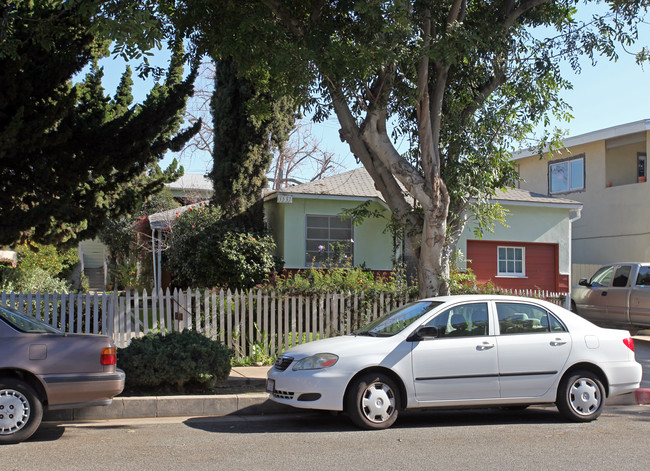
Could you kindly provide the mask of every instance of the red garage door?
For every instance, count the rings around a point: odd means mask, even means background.
[[[559,275],[558,264],[558,244],[483,241],[469,240],[467,244],[467,250],[468,268],[472,269],[480,284],[491,282],[500,287],[508,289],[538,289],[556,292],[568,289],[568,275]]]

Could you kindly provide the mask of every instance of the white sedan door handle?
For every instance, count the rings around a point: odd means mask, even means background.
[[[494,344],[489,343],[487,342],[483,342],[482,344],[477,346],[477,350],[486,350],[490,349],[494,347]]]
[[[553,346],[558,346],[565,345],[567,342],[560,339],[555,339],[555,340],[550,342],[550,345]]]

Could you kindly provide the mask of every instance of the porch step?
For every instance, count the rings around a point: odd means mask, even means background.
[[[105,291],[104,268],[86,268],[84,271],[87,278],[89,282],[89,289],[92,291]]]

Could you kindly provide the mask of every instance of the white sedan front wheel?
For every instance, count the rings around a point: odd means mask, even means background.
[[[397,419],[399,403],[399,391],[397,386],[391,378],[381,373],[370,373],[357,378],[350,388],[346,400],[346,409],[351,420],[358,426],[365,429],[384,429],[390,427]]]

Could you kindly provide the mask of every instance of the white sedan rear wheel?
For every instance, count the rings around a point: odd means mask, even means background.
[[[594,420],[601,414],[605,399],[605,392],[602,383],[594,373],[587,371],[577,371],[572,374],[562,379],[559,386],[556,405],[561,413],[569,420],[579,422],[586,422]]]

